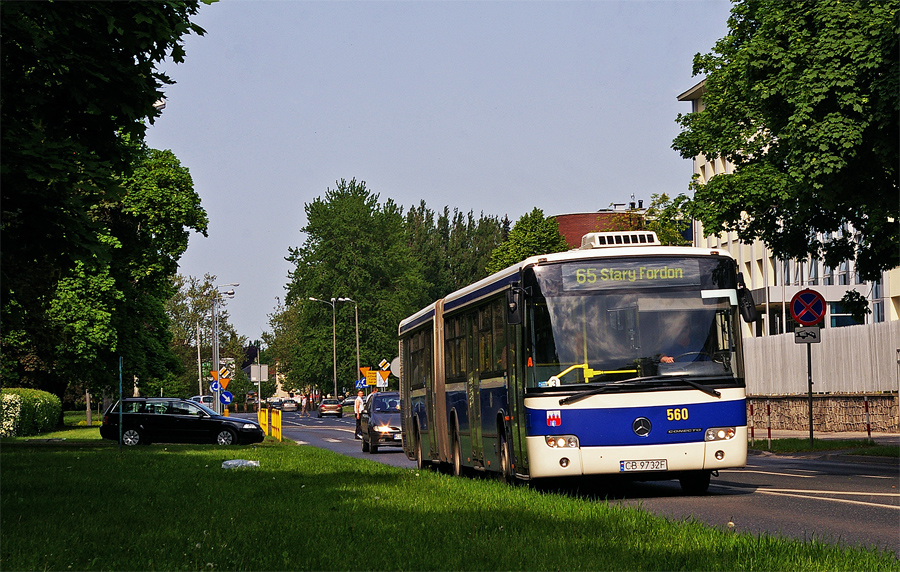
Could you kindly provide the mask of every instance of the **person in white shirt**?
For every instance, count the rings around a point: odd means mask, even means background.
[[[364,405],[364,392],[360,389],[354,402],[354,411],[356,419],[355,439],[361,439],[361,415]]]

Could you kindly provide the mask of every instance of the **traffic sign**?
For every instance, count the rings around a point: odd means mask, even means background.
[[[821,336],[820,327],[797,327],[794,331],[794,343],[801,344],[821,343]]]
[[[790,307],[791,315],[795,321],[804,326],[812,326],[823,320],[826,310],[826,304],[822,295],[815,291],[810,289],[804,289],[793,296],[790,303]]]
[[[356,381],[355,385],[356,389],[364,389],[366,386],[366,378],[364,377]]]
[[[225,377],[227,378],[220,378],[219,380],[220,386],[221,384],[222,389],[226,389],[231,380],[232,379]]]
[[[211,391],[216,392],[221,391],[222,387],[219,382],[211,382],[210,387]]]
[[[232,403],[233,399],[233,395],[229,392],[225,391],[223,391],[220,396],[220,402],[226,405]]]

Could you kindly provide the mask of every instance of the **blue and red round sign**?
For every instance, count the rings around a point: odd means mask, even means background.
[[[826,311],[826,304],[822,295],[815,291],[810,289],[804,289],[793,296],[790,303],[790,312],[794,320],[803,326],[811,326],[816,324],[824,319]]]

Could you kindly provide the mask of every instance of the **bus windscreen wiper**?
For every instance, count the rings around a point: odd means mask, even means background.
[[[573,403],[594,395],[603,393],[614,386],[637,384],[647,381],[655,381],[664,380],[668,382],[676,381],[684,383],[693,387],[713,397],[720,398],[722,394],[713,388],[693,381],[684,377],[662,376],[649,376],[645,377],[635,378],[608,383],[602,386],[581,392],[581,393],[564,398],[559,401],[560,406]]]
[[[685,383],[709,395],[717,398],[721,398],[721,393],[718,391],[708,386],[698,383],[686,378],[674,378]]]

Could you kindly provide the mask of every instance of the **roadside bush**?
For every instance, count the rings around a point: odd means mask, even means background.
[[[0,436],[24,436],[37,434],[50,431],[56,428],[63,408],[58,397],[50,393],[38,390],[21,388],[4,388],[0,394],[0,415],[2,415],[2,428]]]

